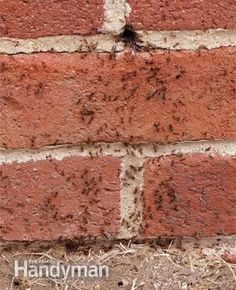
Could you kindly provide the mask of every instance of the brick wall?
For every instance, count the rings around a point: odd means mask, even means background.
[[[236,1],[153,1],[137,0],[73,1],[36,1],[4,0],[0,4],[0,239],[8,241],[17,240],[21,241],[70,239],[84,237],[126,238],[144,238],[186,236],[211,236],[236,234]]]

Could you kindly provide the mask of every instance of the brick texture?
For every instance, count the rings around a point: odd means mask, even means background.
[[[129,0],[129,3],[132,9],[132,12],[126,21],[134,26],[135,29],[150,30],[188,30],[218,28],[236,28],[236,24],[235,20],[236,16],[236,2],[233,0],[225,0],[221,1],[217,0],[190,1],[186,0],[176,1],[170,1],[162,0],[158,1],[154,0]]]
[[[235,112],[236,100],[235,88],[236,72],[235,68],[236,60],[236,48],[221,48],[213,50],[171,52],[163,51],[137,53],[134,57],[128,52],[119,54],[115,57],[108,54],[85,53],[63,54],[53,54],[49,53],[33,55],[0,56],[0,104],[1,108],[0,117],[0,147],[12,148],[29,147],[37,147],[48,145],[97,141],[141,143],[158,142],[162,143],[176,141],[207,139],[223,139],[236,137],[236,116]]]
[[[143,229],[145,237],[162,236],[211,236],[219,234],[232,234],[236,232],[236,186],[235,182],[236,176],[236,156],[226,156],[201,154],[179,156],[173,155],[165,157],[146,159],[144,177],[144,220]]]
[[[49,35],[74,34],[88,34],[95,33],[103,26],[103,18],[104,12],[103,10],[104,0],[82,0],[78,1],[74,0],[49,0],[51,1],[43,0],[26,1],[18,0],[0,0],[0,36],[14,37],[19,38],[34,38]]]
[[[116,234],[119,229],[119,172],[120,162],[118,159],[110,157],[100,157],[96,158],[84,157],[70,157],[61,161],[53,160],[31,161],[24,163],[16,163],[1,165],[0,170],[0,238],[6,240],[51,240],[76,238],[84,236],[106,236],[110,237]]]

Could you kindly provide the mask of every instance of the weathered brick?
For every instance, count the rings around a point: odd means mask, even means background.
[[[0,56],[0,108],[0,147],[14,148],[71,143],[88,142],[92,141],[144,143],[155,142],[165,142],[207,139],[225,139],[236,138],[236,96],[235,89],[236,71],[235,67],[236,53],[235,48],[222,48],[209,51],[205,50],[197,51],[162,51],[137,53],[134,57],[129,53],[121,53],[114,57],[109,54],[84,53],[64,54],[55,54],[51,53],[28,55]]]
[[[96,158],[84,157],[70,157],[60,161],[54,160],[31,161],[24,163],[19,163],[5,164],[0,166],[0,238],[4,240],[51,240],[77,238],[85,236],[103,236],[114,237],[119,229],[119,204],[120,200],[119,193],[119,173],[120,161],[112,157],[100,157]]]
[[[203,154],[193,154],[180,156],[172,155],[164,157],[146,159],[144,173],[144,216],[143,233],[145,237],[166,236],[212,236],[218,234],[226,235],[236,233],[236,186],[235,182],[236,176],[236,156],[227,156]]]
[[[0,6],[0,36],[23,38],[34,38],[49,35],[74,34],[88,34],[95,33],[102,27],[103,23],[104,7],[103,9],[104,1],[102,0],[79,0],[81,1],[73,0],[68,1],[66,0],[49,0],[51,1],[43,0],[26,1],[16,0],[2,0]]]
[[[233,0],[225,0],[221,1],[217,0],[188,1],[189,0],[171,1],[162,0],[158,1],[154,0],[129,0],[132,11],[127,20],[131,24],[133,25],[135,29],[150,30],[192,30],[199,29],[222,28],[235,28],[236,24],[235,20],[236,16],[236,2]]]

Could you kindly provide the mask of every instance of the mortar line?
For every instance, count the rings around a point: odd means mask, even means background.
[[[140,236],[141,227],[143,218],[143,202],[142,198],[143,186],[143,170],[144,158],[133,154],[127,154],[123,159],[121,164],[120,185],[120,230],[118,236],[119,239],[127,239],[136,238]]]
[[[131,8],[127,0],[105,0],[104,3],[104,23],[101,32],[106,33],[108,32],[117,35],[121,33],[123,28],[126,24],[126,18],[131,12]]]
[[[87,36],[73,35],[51,36],[40,37],[35,39],[21,39],[4,37],[0,38],[0,54],[7,54],[12,55],[21,53],[24,54],[28,54],[44,52],[68,53],[79,52],[116,53],[124,51],[126,48],[123,42],[118,40],[119,33],[106,32],[105,34],[99,34]],[[223,47],[236,47],[236,30],[210,29],[212,30],[200,31],[137,31],[140,41],[138,44],[143,50],[149,49],[156,50],[160,49],[177,50],[190,50],[195,51],[200,48],[213,49]],[[123,28],[119,28],[120,32]]]
[[[31,160],[35,161],[44,160],[50,158],[58,160],[62,160],[67,157],[78,156],[84,157],[107,156],[111,155],[115,157],[123,157],[126,153],[123,146],[119,143],[112,143],[114,144],[106,143],[102,143],[88,144],[82,143],[78,145],[67,145],[47,146],[36,149],[29,148],[25,149],[0,149],[0,164],[3,163],[22,162],[26,162]]]
[[[185,50],[191,50],[195,51],[201,48],[212,49],[223,47],[230,47],[236,46],[236,30],[214,29],[209,29],[205,31],[199,30],[193,30],[171,31],[139,31],[140,37],[142,41],[142,46],[149,48],[156,49]]]
[[[31,148],[21,149],[8,149],[0,148],[0,163],[25,162],[32,160],[35,161],[50,158],[61,160],[67,157],[76,156],[104,156],[111,155],[119,158],[130,154],[134,154],[138,157],[156,157],[164,155],[176,154],[180,153],[184,154],[199,153],[217,153],[223,155],[236,155],[236,140],[202,140],[200,141],[190,141],[174,143],[162,145],[156,144],[156,143],[140,145],[128,145],[118,142],[110,143],[100,142],[87,144],[83,143],[75,145],[71,145],[67,144],[54,146],[46,146],[35,149]]]

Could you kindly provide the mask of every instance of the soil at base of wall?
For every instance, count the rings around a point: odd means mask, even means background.
[[[198,290],[217,289],[232,290],[236,289],[236,261],[231,261],[222,258],[222,244],[212,243],[207,249],[213,248],[215,253],[206,255],[206,248],[197,240],[187,244],[177,240],[169,242],[166,240],[147,242],[131,243],[131,241],[119,241],[112,243],[104,243],[100,242],[86,245],[78,241],[69,241],[61,243],[34,243],[30,244],[14,243],[2,243],[1,247],[0,264],[0,289],[3,290],[24,289],[22,290],[61,289],[69,290],[76,289],[85,290],[92,289],[101,290],[105,289],[110,290],[118,289],[141,290],[166,290],[189,289]],[[100,279],[82,278],[70,278],[65,281],[63,277],[59,279],[53,278],[24,278],[21,274],[18,278],[14,277],[14,262],[23,260],[32,261],[37,264],[54,263],[58,261],[66,265],[107,265],[109,268],[109,277]]]

